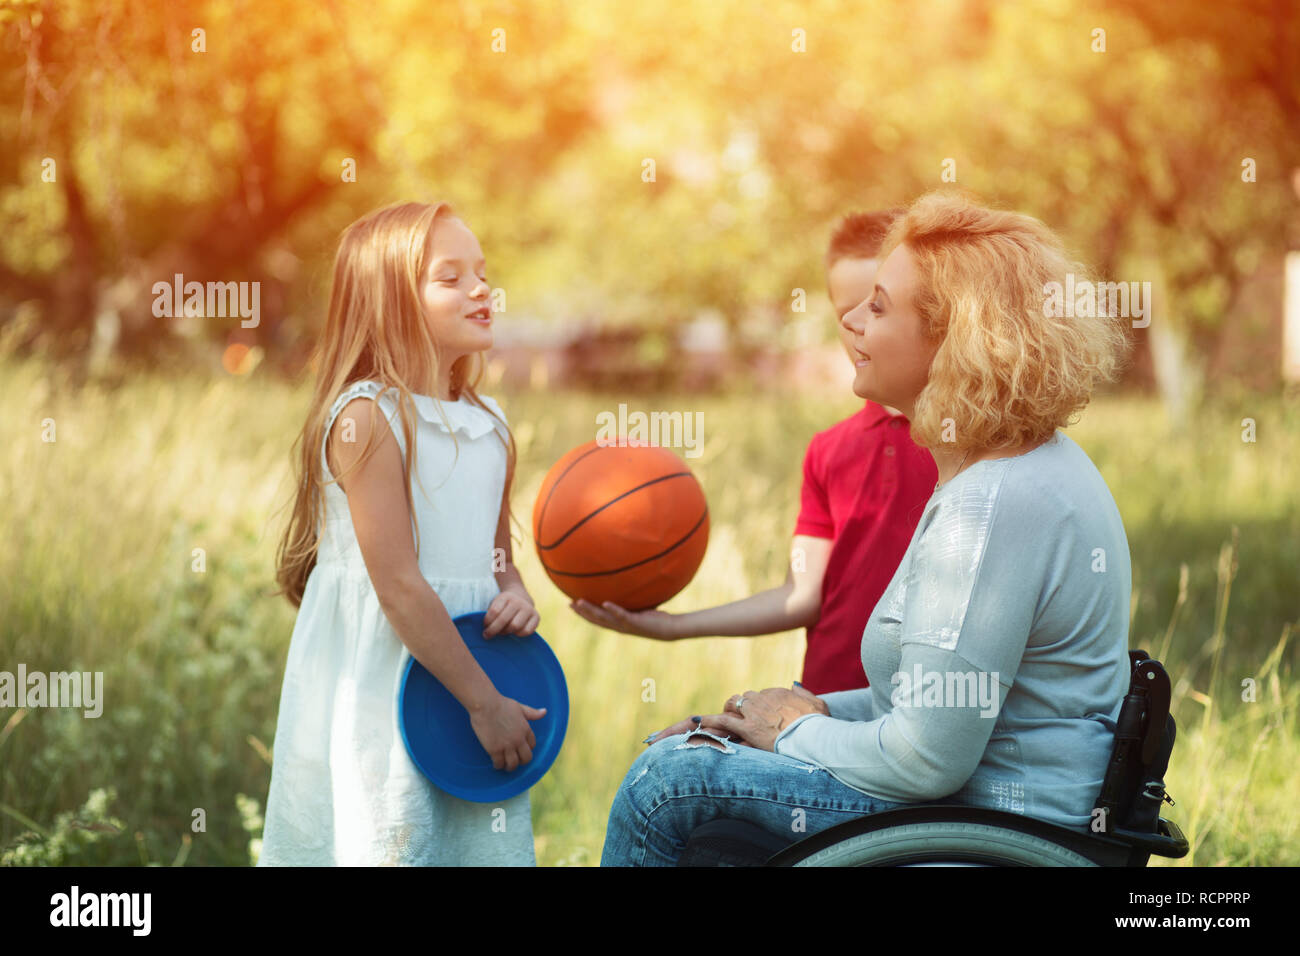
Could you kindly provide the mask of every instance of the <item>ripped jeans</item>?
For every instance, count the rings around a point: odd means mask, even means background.
[[[908,805],[874,797],[841,783],[829,771],[786,756],[727,741],[705,730],[663,738],[641,753],[630,768],[612,804],[600,866],[674,866],[694,828],[721,817],[746,820],[794,842],[832,826],[871,813]],[[706,737],[723,743],[725,751],[711,745]]]

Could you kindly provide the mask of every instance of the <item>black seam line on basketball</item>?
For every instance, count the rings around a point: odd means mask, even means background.
[[[692,536],[708,518],[707,506],[702,516],[690,530],[683,537],[661,552],[624,567],[598,572],[565,572],[550,568],[543,561],[543,568],[550,573],[561,576],[580,578],[604,576],[621,573],[658,559],[674,550]]]
[[[687,471],[667,474],[643,483],[632,488],[607,502],[587,515],[569,529],[551,544],[547,545],[538,544],[538,549],[542,551],[554,549],[564,542],[567,537],[596,515],[620,500],[644,488],[656,483],[673,478],[682,477],[693,477],[692,473]]]
[[[554,492],[564,478],[578,463],[604,446],[597,445],[581,455],[568,465],[555,480],[548,492],[537,522],[537,529],[540,530],[544,525],[546,511]]]

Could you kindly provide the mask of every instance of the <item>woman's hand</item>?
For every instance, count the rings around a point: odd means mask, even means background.
[[[690,733],[699,729],[703,719],[699,717],[689,717],[663,730],[644,741],[648,745],[655,743],[667,736],[671,736]],[[748,746],[739,740],[733,740],[733,742]],[[725,733],[719,735],[726,737]]]
[[[511,585],[500,591],[490,604],[485,614],[483,637],[490,638],[499,633],[510,633],[525,637],[535,632],[540,616],[526,590],[520,585]]]
[[[652,744],[657,742],[665,737],[688,733],[692,732],[698,728],[700,719],[692,717],[687,717],[675,724],[668,727],[652,736],[652,738],[644,741],[647,744]]]
[[[654,609],[642,611],[629,611],[612,602],[604,602],[601,606],[582,599],[578,599],[570,603],[571,608],[583,618],[602,627],[628,634],[662,640],[675,640],[678,636],[674,627],[676,615]]]
[[[829,716],[829,709],[823,701],[801,686],[797,686],[792,690],[772,687],[761,692],[749,691],[728,700],[723,713],[703,717],[700,726],[722,736],[735,735],[745,743],[758,749],[773,751],[776,738],[789,723],[801,716],[814,713]],[[737,709],[737,703],[742,700],[743,704]]]

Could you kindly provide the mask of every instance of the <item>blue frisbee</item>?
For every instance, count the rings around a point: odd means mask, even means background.
[[[504,801],[529,789],[548,771],[560,751],[567,728],[569,706],[566,681],[558,659],[538,633],[523,636],[501,633],[487,640],[483,635],[484,612],[475,612],[452,620],[469,650],[500,693],[530,706],[548,708],[545,717],[528,722],[536,738],[531,761],[511,771],[497,770],[472,729],[468,713],[458,700],[414,658],[410,659],[402,680],[399,703],[400,725],[404,743],[414,763],[435,786],[462,799],[483,803]]]

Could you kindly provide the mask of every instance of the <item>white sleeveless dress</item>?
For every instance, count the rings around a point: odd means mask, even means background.
[[[259,865],[536,865],[528,792],[495,804],[464,801],[437,788],[423,776],[407,754],[398,723],[398,696],[409,653],[381,609],[358,545],[345,492],[334,482],[325,489],[325,520],[316,564],[308,578],[291,639],[280,703]],[[485,610],[499,591],[491,561],[505,478],[506,454],[491,416],[466,400],[440,403],[451,430],[442,421],[433,397],[415,395],[417,460],[412,476],[413,520],[419,527],[419,568],[452,617]],[[383,386],[367,379],[347,387],[332,405],[324,437],[346,403],[360,396],[376,398]],[[378,400],[405,457],[406,451],[394,390]],[[321,455],[327,481],[332,479],[323,442]],[[499,413],[495,400],[482,396],[484,403]]]

